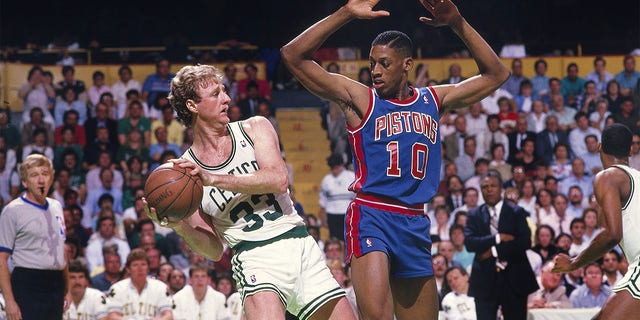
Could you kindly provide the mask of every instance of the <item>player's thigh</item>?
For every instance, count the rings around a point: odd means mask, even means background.
[[[308,319],[322,310],[327,310],[325,304],[329,306],[329,311],[331,310],[332,301],[337,301],[341,298],[345,297],[345,292],[340,286],[331,273],[326,264],[323,253],[319,248],[316,242],[311,236],[299,240],[304,243],[304,247],[303,254],[298,259],[301,263],[300,272],[290,299],[287,304],[287,310],[302,320]]]
[[[344,297],[339,297],[327,302],[312,315],[309,318],[309,320],[323,320],[327,319],[332,320],[355,320],[356,318],[350,305],[349,301]]]
[[[390,287],[389,278],[389,261],[387,256],[384,252],[378,251],[372,251],[360,257],[351,256],[351,276],[352,282],[356,295],[357,304],[361,317],[365,319],[369,318],[374,319],[392,319],[393,315],[393,300]]]
[[[614,292],[609,298],[598,314],[593,318],[595,319],[636,319],[640,313],[640,299],[634,297],[626,290],[621,290],[623,291]]]
[[[435,278],[431,276],[430,277],[408,278],[391,278],[391,288],[394,299],[394,307],[397,319],[401,320],[405,319],[409,320],[420,319],[425,319],[434,320],[438,318],[438,298]]]
[[[247,320],[263,319],[285,320],[285,310],[280,298],[276,292],[270,291],[261,291],[245,297],[244,306],[244,312]]]

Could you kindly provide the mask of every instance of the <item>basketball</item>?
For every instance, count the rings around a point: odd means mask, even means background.
[[[169,161],[155,169],[148,177],[144,188],[145,196],[149,206],[156,209],[158,220],[163,224],[170,222],[176,222],[191,216],[199,207],[203,197],[203,186],[199,177],[190,175],[185,168],[178,167]]]

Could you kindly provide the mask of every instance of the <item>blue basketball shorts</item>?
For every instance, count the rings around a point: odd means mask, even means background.
[[[377,251],[385,252],[389,260],[391,275],[398,278],[409,278],[433,276],[433,269],[431,261],[431,249],[432,243],[429,236],[430,226],[430,220],[423,212],[423,205],[411,206],[389,199],[378,196],[359,194],[350,204],[345,219],[345,239],[347,250],[347,263],[349,263],[352,256],[360,257],[370,252]]]

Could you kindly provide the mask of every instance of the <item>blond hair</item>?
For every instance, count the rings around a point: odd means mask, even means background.
[[[54,171],[52,162],[45,156],[41,154],[31,154],[26,157],[23,161],[20,166],[20,176],[22,181],[26,181],[27,179],[29,169],[37,167],[47,167],[52,177],[54,175]]]
[[[178,72],[171,82],[171,90],[168,99],[170,104],[177,113],[178,120],[188,127],[192,125],[194,119],[193,115],[186,105],[187,100],[192,100],[198,104],[201,100],[199,93],[199,88],[204,88],[213,83],[217,84],[222,82],[223,73],[215,67],[210,65],[196,65],[194,66],[185,66]]]

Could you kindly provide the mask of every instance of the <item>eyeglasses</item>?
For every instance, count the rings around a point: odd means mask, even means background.
[[[524,173],[524,170],[522,169],[514,169],[513,172],[516,173]]]
[[[445,262],[443,261],[433,261],[432,264],[435,265],[445,265]]]

